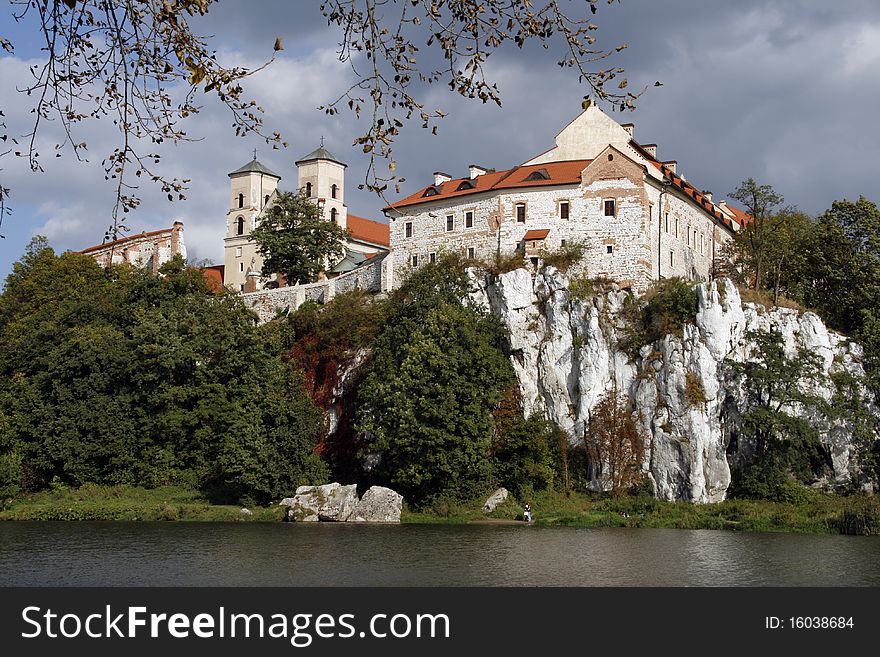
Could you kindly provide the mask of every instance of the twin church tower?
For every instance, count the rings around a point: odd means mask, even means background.
[[[273,203],[278,191],[281,177],[259,162],[255,153],[251,161],[230,173],[230,208],[227,215],[224,243],[224,284],[232,290],[250,292],[259,290],[267,282],[261,277],[262,259],[255,244],[250,238],[250,233],[257,225],[263,212]],[[302,190],[321,209],[324,219],[332,221],[349,231],[350,237],[346,244],[346,256],[326,273],[331,276],[353,269],[378,253],[388,251],[390,243],[388,225],[349,214],[345,202],[345,170],[347,165],[333,155],[324,147],[322,138],[322,146],[295,162],[298,172],[297,190]]]

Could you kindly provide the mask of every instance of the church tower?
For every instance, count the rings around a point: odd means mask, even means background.
[[[347,165],[330,153],[324,146],[322,137],[320,147],[294,163],[298,168],[299,181],[298,185],[319,207],[323,207],[323,219],[334,221],[344,229],[347,229],[347,210],[344,200],[344,178]]]
[[[259,287],[262,259],[257,252],[256,246],[249,238],[250,233],[256,225],[259,215],[269,203],[282,178],[257,161],[255,150],[253,160],[228,174],[230,181],[230,204],[226,222],[227,226],[224,242],[224,281],[232,290],[245,292],[254,291]]]

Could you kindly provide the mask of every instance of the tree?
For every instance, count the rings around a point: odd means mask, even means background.
[[[367,444],[363,454],[375,478],[401,492],[409,502],[418,506],[442,494],[463,499],[482,491],[492,474],[489,449],[494,430],[492,412],[513,380],[512,368],[500,347],[506,333],[498,320],[474,304],[468,296],[468,277],[458,262],[448,256],[415,271],[391,299],[386,327],[374,342],[373,359],[358,392],[357,426]]]
[[[214,95],[230,112],[236,134],[257,133],[273,144],[281,143],[280,133],[264,134],[258,104],[244,98],[241,80],[268,65],[282,47],[277,39],[270,60],[254,70],[223,66],[208,47],[206,38],[195,33],[187,20],[206,13],[213,0],[170,0],[163,2],[137,0],[12,0],[16,23],[32,20],[42,42],[43,60],[32,68],[33,81],[21,90],[34,100],[32,129],[25,135],[0,135],[5,143],[10,136],[12,147],[0,153],[26,157],[33,171],[42,171],[38,143],[44,122],[58,120],[66,138],[51,151],[58,157],[63,149],[69,149],[79,161],[85,158],[89,147],[76,135],[79,125],[90,120],[110,120],[120,132],[120,143],[103,161],[106,179],[116,180],[116,197],[108,237],[115,240],[125,228],[120,222],[120,211],[127,212],[138,206],[136,179],[153,179],[168,195],[169,200],[183,199],[187,180],[167,177],[157,169],[161,156],[151,149],[165,142],[175,143],[192,139],[181,125],[185,119],[201,111],[195,95],[199,88]],[[10,190],[0,185],[0,218],[9,209],[6,200]],[[9,53],[14,52],[14,43],[0,35],[0,46]],[[179,98],[175,86],[181,84],[188,90]]]
[[[336,223],[323,220],[316,205],[302,191],[298,194],[284,192],[279,194],[251,235],[264,259],[262,275],[267,277],[277,273],[283,274],[289,284],[313,282],[319,273],[323,271],[328,263],[332,264],[345,254],[344,240],[350,235]]]
[[[628,401],[624,396],[619,395],[615,386],[601,397],[590,416],[584,438],[584,444],[589,458],[597,468],[613,496],[618,496],[626,492],[639,483],[643,477],[642,466],[645,457],[646,441],[639,429]]]
[[[749,359],[744,362],[727,361],[735,382],[741,386],[744,394],[744,407],[735,446],[742,464],[732,486],[735,496],[776,497],[784,491],[785,481],[792,478],[805,483],[830,466],[830,456],[820,442],[817,426],[804,416],[806,412],[828,414],[822,400],[812,392],[822,373],[819,356],[806,350],[790,356],[786,352],[782,337],[778,332],[748,331],[744,338],[754,346]]]
[[[173,199],[183,198],[188,180],[167,177],[161,170],[156,145],[193,140],[184,128],[185,120],[199,113],[198,89],[211,94],[230,110],[236,136],[255,132],[275,147],[287,145],[279,132],[263,130],[261,106],[243,97],[242,80],[268,65],[282,48],[281,39],[276,37],[269,60],[252,70],[223,65],[189,22],[210,10],[213,0],[12,0],[17,23],[31,20],[43,43],[42,60],[34,70],[34,82],[22,91],[34,99],[32,131],[23,135],[10,135],[12,147],[0,153],[27,157],[34,172],[41,170],[38,137],[45,121],[57,119],[66,137],[52,151],[57,157],[64,148],[83,160],[88,149],[76,130],[84,120],[110,119],[121,134],[119,144],[103,161],[107,178],[117,182],[110,239],[125,231],[118,214],[138,207],[137,180],[153,179]],[[399,183],[390,146],[407,120],[418,120],[422,127],[436,132],[435,120],[446,115],[441,109],[427,110],[418,98],[418,89],[442,82],[463,96],[501,105],[500,90],[486,75],[484,66],[490,54],[507,43],[523,48],[529,41],[560,48],[559,66],[574,69],[590,95],[622,110],[631,109],[640,92],[629,91],[622,68],[611,66],[596,70],[595,64],[627,46],[598,49],[595,34],[598,27],[586,16],[586,7],[595,15],[599,0],[584,0],[572,7],[558,0],[546,0],[538,5],[517,0],[488,0],[478,3],[453,0],[322,0],[318,8],[339,34],[338,57],[355,71],[356,83],[320,109],[333,116],[343,108],[369,117],[369,128],[356,141],[371,158],[364,185],[381,194],[391,182]],[[441,56],[442,66],[425,65],[420,46]],[[0,184],[0,223],[8,207],[9,188]],[[375,157],[388,159],[388,174],[380,177],[375,168]],[[13,53],[15,44],[0,34],[0,49]]]
[[[745,211],[751,216],[750,221],[741,227],[730,246],[732,256],[740,270],[745,273],[743,277],[749,286],[756,290],[762,288],[768,244],[772,241],[786,217],[774,214],[773,210],[785,200],[768,185],[759,185],[753,178],[749,178],[731,193],[731,197],[743,203]]]

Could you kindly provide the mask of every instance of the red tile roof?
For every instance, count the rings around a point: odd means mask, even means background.
[[[549,229],[533,229],[528,231],[527,231],[523,239],[526,240],[530,240],[543,239],[547,237],[550,231]]]
[[[144,232],[137,234],[128,236],[112,241],[90,247],[79,252],[79,253],[84,254],[109,247],[119,245],[129,241],[142,238],[156,236],[165,233],[170,233],[173,228],[168,228],[149,232]]]
[[[225,265],[215,265],[202,268],[201,269],[207,284],[208,288],[211,292],[218,292],[223,289],[223,284]]]
[[[347,214],[347,229],[353,238],[370,243],[390,247],[390,234],[389,225],[350,214]]]
[[[507,170],[483,174],[473,179],[467,178],[456,179],[443,183],[439,186],[428,186],[401,200],[386,207],[385,210],[396,209],[428,202],[471,195],[492,190],[567,184],[578,184],[581,180],[581,173],[593,160],[571,160],[516,167]],[[545,169],[549,179],[540,178],[528,180],[531,174]],[[457,188],[466,182],[476,185],[461,190]],[[424,195],[431,188],[438,190],[438,194]]]
[[[740,209],[733,206],[726,202],[726,207],[732,212],[736,221],[742,225],[746,225],[752,220],[752,216]]]
[[[655,167],[682,192],[693,200],[696,205],[697,205],[729,229],[734,230],[731,220],[721,212],[715,208],[714,204],[705,197],[699,190],[668,167],[654,158],[638,143],[633,140],[629,144]]]

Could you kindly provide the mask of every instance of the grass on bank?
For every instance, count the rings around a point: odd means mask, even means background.
[[[694,504],[687,502],[665,502],[646,496],[612,498],[596,494],[551,492],[534,493],[530,498],[536,524],[548,526],[704,529],[722,529],[744,531],[782,531],[804,533],[880,534],[880,500],[861,497],[844,497],[817,492],[808,499],[797,503],[734,499],[715,504]],[[419,512],[404,512],[403,522],[427,523],[436,522],[464,523],[488,519],[503,520],[522,519],[522,501],[510,499],[487,516],[481,512],[482,499],[460,504],[440,503],[430,510]]]
[[[270,507],[249,507],[250,514],[243,512],[240,505],[215,505],[200,492],[182,487],[169,486],[152,489],[129,486],[103,486],[88,484],[78,488],[59,486],[46,490],[0,501],[0,520],[65,520],[212,521],[282,521],[284,508],[278,506]]]

